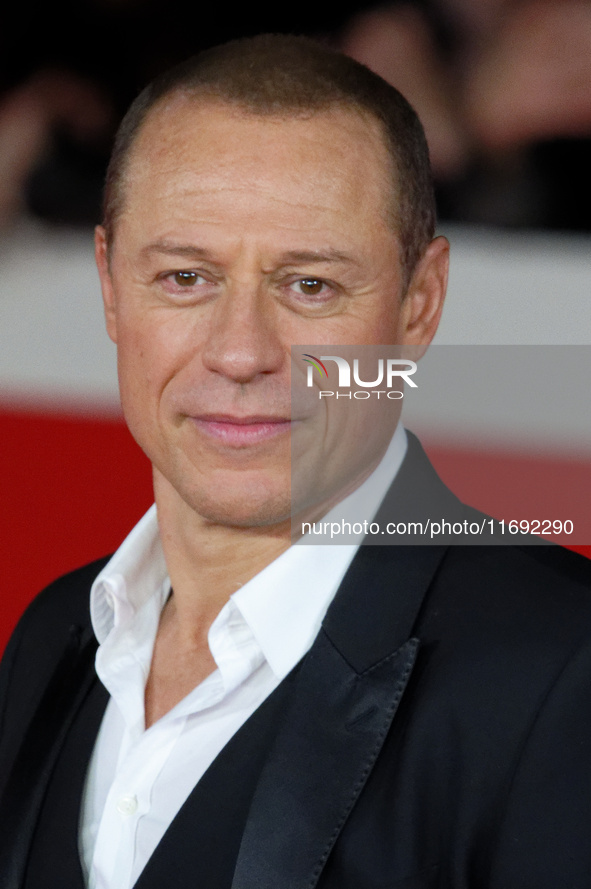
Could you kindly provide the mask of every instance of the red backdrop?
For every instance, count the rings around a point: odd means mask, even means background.
[[[0,415],[3,466],[1,474],[2,536],[4,543],[0,643],[1,650],[24,607],[39,590],[57,576],[85,562],[112,552],[152,502],[150,465],[122,421],[42,413],[3,411]]]

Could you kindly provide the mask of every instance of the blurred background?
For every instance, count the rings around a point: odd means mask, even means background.
[[[200,49],[232,38],[268,30],[309,34],[354,56],[398,87],[416,108],[428,133],[441,227],[452,243],[452,267],[448,303],[436,342],[443,344],[591,345],[590,246],[591,218],[591,3],[586,0],[419,0],[379,5],[342,1],[337,7],[304,1],[272,9],[250,4],[214,10],[173,0],[56,0],[33,11],[28,4],[14,4],[0,38],[0,401],[3,594],[0,604],[0,649],[27,602],[55,575],[114,550],[151,502],[150,469],[122,422],[118,403],[114,349],[103,329],[99,288],[92,257],[92,227],[99,221],[102,182],[115,129],[133,96],[157,73]],[[551,401],[528,418],[531,437],[524,436],[518,418],[483,418],[457,400],[446,421],[431,423],[426,434],[429,453],[445,480],[462,496],[466,465],[471,467],[466,499],[491,514],[520,519],[510,510],[527,500],[535,518],[568,519],[570,510],[588,511],[591,488],[591,447],[578,402],[556,420]],[[577,542],[574,548],[591,556],[591,540]],[[540,479],[553,481],[540,502]],[[561,400],[570,400],[567,384]]]

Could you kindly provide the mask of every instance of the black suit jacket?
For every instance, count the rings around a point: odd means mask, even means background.
[[[402,546],[361,546],[344,579],[315,642],[296,672],[252,800],[231,889],[469,889],[589,889],[591,882],[591,572],[588,560],[553,546]],[[5,655],[0,677],[0,889],[19,888],[44,790],[80,699],[93,679],[94,644],[88,614],[88,590],[103,561],[59,579],[36,599],[19,625]],[[421,479],[421,504],[431,503],[451,517],[472,516],[440,482],[417,441],[411,438],[408,455],[380,513],[380,520],[417,512],[417,479]],[[195,886],[195,873],[183,864],[187,839],[172,824],[165,841],[175,860],[175,887]],[[162,879],[141,886],[161,889]]]

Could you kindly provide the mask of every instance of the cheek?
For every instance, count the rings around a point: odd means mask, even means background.
[[[182,361],[186,346],[187,332],[183,319],[171,317],[157,311],[137,312],[128,311],[119,318],[118,323],[119,336],[118,345],[118,359],[120,365],[131,378],[135,376],[147,382],[153,382],[173,372],[175,364]]]
[[[369,320],[368,342],[378,344],[397,344],[400,334],[401,308],[397,294],[389,295],[377,300]]]
[[[379,310],[357,311],[346,318],[340,319],[335,319],[330,328],[317,342],[335,345],[395,345],[399,336],[398,312],[389,308],[380,308]]]
[[[170,373],[166,351],[158,333],[158,328],[140,318],[125,318],[119,320],[119,337],[117,353],[119,384],[122,406],[127,421],[131,428],[147,420],[154,410],[152,403],[157,401]]]
[[[375,291],[351,302],[343,314],[326,320],[326,329],[322,331],[322,338],[319,342],[348,345],[378,345],[397,344],[397,339],[400,335],[401,309],[397,292],[393,286],[392,291],[376,287]],[[311,344],[313,340],[306,340]]]
[[[152,463],[158,463],[166,447],[161,420],[162,392],[169,374],[168,369],[162,360],[162,352],[157,338],[149,331],[144,331],[141,324],[134,324],[125,330],[125,335],[120,337],[118,345],[118,370],[120,397],[123,414],[130,433]]]
[[[185,311],[163,310],[158,309],[140,313],[129,313],[121,322],[120,327],[122,331],[118,346],[118,368],[121,400],[125,416],[131,428],[149,427],[155,424],[163,428],[171,423],[175,424],[179,406],[185,403],[183,397],[204,383],[204,375],[202,358],[203,344],[199,339],[199,326]]]
[[[151,355],[154,345],[150,337],[146,336],[137,322],[125,323],[119,322],[119,336],[117,353],[120,384],[127,386],[142,379],[151,364]]]

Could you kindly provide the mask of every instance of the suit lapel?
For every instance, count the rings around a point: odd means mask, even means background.
[[[428,586],[444,554],[445,547],[361,547],[329,611],[320,634],[301,666],[292,698],[254,796],[231,889],[311,889],[315,886],[332,848],[373,767],[394,718],[414,664],[420,641],[409,637]]]
[[[90,629],[83,632],[77,627],[71,627],[69,640],[64,653],[49,681],[24,738],[3,795],[0,810],[0,823],[2,834],[0,853],[0,889],[19,889],[23,880],[30,846],[52,771],[71,725],[95,678],[94,665],[96,641]]]

